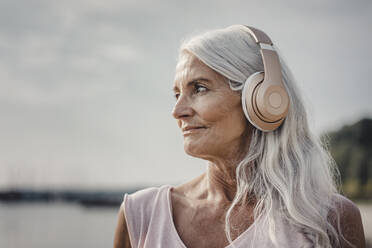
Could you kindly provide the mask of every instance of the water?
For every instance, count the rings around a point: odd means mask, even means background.
[[[34,248],[47,248],[86,247],[93,248],[112,247],[117,220],[118,208],[84,208],[79,205],[64,203],[4,204],[0,202],[0,248],[19,248],[23,247]],[[372,241],[372,204],[359,205],[362,216],[366,237],[368,240]]]
[[[0,204],[0,247],[5,248],[19,248],[23,247],[36,248],[47,248],[86,247],[93,248],[112,247],[117,218],[118,208],[85,208],[75,204],[57,203],[37,203],[33,204]]]

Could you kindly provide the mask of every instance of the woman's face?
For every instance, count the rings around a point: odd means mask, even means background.
[[[243,134],[247,129],[248,124],[243,112],[239,93],[231,90],[225,77],[208,67],[196,57],[189,53],[184,53],[177,65],[174,86],[174,91],[176,99],[176,103],[173,109],[172,114],[177,121],[179,127],[182,131],[184,138],[184,148],[186,153],[193,156],[209,160],[213,160],[217,158],[231,156],[233,151],[236,151],[238,147],[242,145]]]

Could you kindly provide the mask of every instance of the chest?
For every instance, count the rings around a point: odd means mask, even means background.
[[[211,248],[223,248],[229,245],[225,232],[225,223],[226,209],[220,209],[206,206],[188,207],[182,206],[178,204],[174,204],[173,213],[173,219],[178,235],[187,248],[193,248],[195,247],[202,248],[206,247]],[[231,220],[233,227],[231,230],[231,238],[234,240],[245,232],[251,225],[253,221],[252,212],[248,207],[246,209],[238,211],[234,211],[232,215]]]

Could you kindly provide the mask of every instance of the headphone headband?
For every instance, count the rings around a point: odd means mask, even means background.
[[[267,34],[262,31],[258,29],[245,25],[245,27],[247,27],[249,32],[253,37],[255,39],[256,43],[262,43],[270,45],[274,45],[273,44],[271,40],[268,36]]]
[[[270,38],[261,30],[245,25],[249,33],[260,47],[260,52],[262,57],[264,68],[263,74],[258,72],[251,75],[246,81],[243,90],[244,97],[242,99],[243,109],[249,121],[260,130],[265,131],[271,131],[277,129],[284,120],[288,112],[289,98],[283,83],[280,62],[277,53],[273,47],[273,44]]]
[[[249,32],[253,37],[258,45],[260,45],[261,50],[260,51],[262,56],[264,67],[264,73],[265,71],[264,79],[265,83],[275,84],[278,85],[282,85],[282,77],[281,68],[278,56],[276,52],[272,46],[273,44],[271,40],[266,33],[258,29],[248,26],[247,27]]]

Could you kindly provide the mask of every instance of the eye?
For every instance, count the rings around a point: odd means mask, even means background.
[[[200,93],[208,91],[208,88],[200,84],[196,83],[195,83],[193,87],[194,87],[194,92],[196,93]],[[178,100],[178,99],[180,95],[180,93],[179,92],[175,92],[173,95],[176,100]]]
[[[202,92],[206,92],[208,89],[204,86],[200,84],[195,84],[195,90],[197,93]]]

